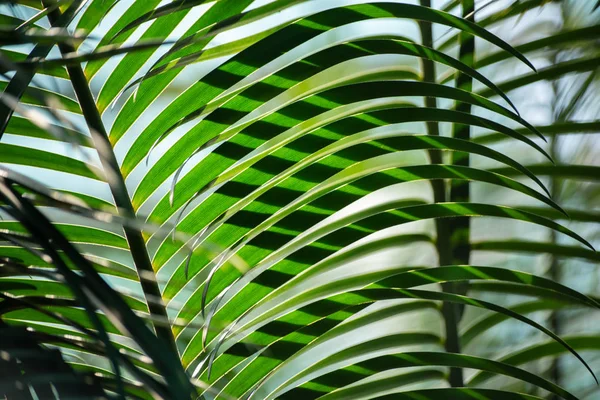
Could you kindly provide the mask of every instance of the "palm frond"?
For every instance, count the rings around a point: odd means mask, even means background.
[[[526,0],[502,8],[497,2],[450,1],[442,7],[373,0],[356,2],[201,0],[120,2],[103,0],[25,1],[2,8],[1,90],[0,117],[0,321],[3,379],[0,390],[6,397],[174,399],[373,398],[533,399],[540,394],[575,400],[583,391],[555,374],[540,373],[531,367],[546,357],[570,359],[588,371],[584,382],[593,383],[597,366],[586,354],[598,350],[598,341],[588,332],[563,337],[556,324],[540,322],[539,312],[555,316],[575,310],[589,316],[600,307],[597,293],[567,284],[556,273],[556,260],[597,263],[596,237],[581,226],[598,223],[598,211],[580,202],[562,206],[561,191],[598,183],[598,167],[562,157],[556,138],[593,138],[599,130],[598,115],[576,116],[595,99],[598,24],[548,24],[551,33],[512,45],[502,29],[522,29],[535,13],[564,9],[566,1]],[[545,338],[503,356],[473,347],[507,321],[519,322],[520,329]],[[519,94],[550,82],[554,89],[553,120],[531,122]],[[515,225],[516,231],[551,232],[549,239],[517,234],[504,239],[497,234]],[[550,275],[532,269],[532,258],[550,257]],[[577,79],[575,92],[558,93],[557,83]],[[513,383],[498,390],[488,382],[493,376]],[[490,231],[483,236],[477,228],[483,219]]]

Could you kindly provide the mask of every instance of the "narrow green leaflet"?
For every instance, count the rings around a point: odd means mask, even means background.
[[[548,243],[527,241],[506,240],[508,241],[491,241],[475,242],[471,245],[473,250],[486,251],[501,251],[551,254],[555,256],[585,259],[591,261],[600,261],[600,253],[575,246],[561,245],[553,243]]]
[[[526,74],[497,84],[498,88],[504,92],[508,92],[515,89],[519,88],[538,81],[555,79],[564,75],[576,72],[581,72],[590,71],[596,69],[600,60],[600,56],[595,56],[587,58],[575,59],[562,62],[541,69],[535,73]],[[488,89],[485,89],[477,93],[485,97],[493,96],[495,93]]]
[[[542,400],[542,398],[535,396],[519,393],[488,389],[444,388],[442,389],[426,389],[406,391],[378,397],[379,400],[415,400],[419,399],[436,400],[445,400],[449,399],[458,400],[478,400],[482,399],[491,400]]]
[[[47,300],[51,306],[51,300],[57,298],[73,298],[73,295],[70,289],[63,284],[56,282],[40,280],[10,278],[2,278],[2,283],[11,282],[19,282],[31,286],[20,290],[13,290],[12,292],[17,295],[26,296],[38,297],[42,300],[47,297]],[[121,295],[121,296],[127,303],[132,310],[147,312],[147,307],[143,301],[129,296]],[[82,321],[88,319],[82,318]],[[81,310],[73,310],[76,311],[83,311]]]
[[[477,22],[478,25],[482,27],[488,27],[509,18],[521,15],[523,13],[539,7],[551,1],[561,1],[559,0],[525,0],[521,1],[519,0],[514,2],[511,6],[500,10],[482,20]],[[447,39],[437,47],[442,50],[447,50],[454,45],[458,43],[460,34],[456,34]]]
[[[544,207],[536,207],[524,206],[520,208],[538,215],[557,220],[563,219],[569,219],[573,221],[596,223],[600,222],[600,213],[592,211],[572,209],[566,209],[565,211],[569,218],[565,218],[565,215]]]
[[[567,134],[596,133],[600,132],[600,121],[578,122],[570,122],[556,123],[543,126],[536,126],[535,128],[544,135],[549,136]],[[505,136],[498,133],[493,133],[491,134],[482,135],[472,139],[477,143],[483,144],[494,143],[507,138]],[[517,131],[523,134],[530,135],[530,131],[522,129],[517,129]]]
[[[76,101],[66,96],[44,89],[29,86],[20,100],[25,104],[40,106],[44,106],[47,104],[42,99],[50,98],[48,99],[58,100],[53,105],[56,109],[68,111],[80,114],[81,112],[79,105]],[[5,91],[8,85],[8,82],[0,82],[0,90]]]
[[[584,42],[597,35],[600,34],[600,24],[592,26],[571,30],[537,40],[532,41],[515,47],[515,49],[525,54],[535,50],[542,49],[546,47],[553,47],[559,45],[576,42]],[[508,53],[502,52],[499,52],[486,56],[475,62],[475,68],[481,68],[509,58]]]
[[[171,15],[175,13],[186,11],[193,7],[209,2],[209,0],[175,0],[170,3],[154,9],[140,16],[128,24],[112,36],[117,37],[124,33],[143,24],[152,20]]]
[[[32,148],[8,144],[0,143],[0,158],[3,163],[12,164],[24,165],[48,169],[63,172],[97,180],[104,174],[97,168],[91,165],[75,159],[49,152]]]
[[[128,249],[125,239],[120,235],[104,230],[79,225],[65,224],[55,224],[56,228],[70,240],[71,242],[81,244],[90,244],[124,249]],[[0,221],[0,229],[24,233],[28,232],[18,223],[9,221]]]
[[[553,341],[546,341],[548,342],[538,343],[517,351],[511,353],[501,358],[501,362],[512,365],[519,365],[541,359],[545,357],[557,355],[564,353],[564,348]],[[578,351],[595,350],[600,350],[600,338],[596,336],[577,335],[563,338],[565,341]],[[470,386],[480,385],[483,382],[491,377],[491,375],[483,372],[480,372],[472,377],[468,384]]]
[[[90,32],[94,30],[94,28],[100,24],[103,19],[118,2],[118,0],[103,0],[99,1],[97,0],[93,0],[88,3],[87,7],[82,14],[77,24],[77,29],[80,29],[86,32]]]
[[[511,318],[502,314],[490,313],[476,320],[462,331],[460,335],[461,344],[465,348],[480,335],[485,333],[488,330],[505,321]],[[570,307],[582,306],[578,301],[564,297],[560,299],[554,298],[547,298],[545,297],[540,300],[535,300],[519,304],[511,308],[512,311],[522,314],[529,314],[543,310],[555,310],[564,309]]]
[[[86,258],[91,262],[94,268],[99,273],[124,278],[134,281],[138,281],[137,272],[133,269],[117,262],[88,254],[85,254]],[[28,251],[20,247],[6,246],[0,246],[0,250],[3,257],[7,257],[19,260],[24,264],[28,266],[34,266],[42,268],[51,268],[51,264],[46,263],[38,257],[33,255]],[[77,265],[69,265],[72,269],[77,269]]]
[[[543,164],[539,165],[531,165],[527,166],[528,170],[537,175],[542,175],[589,181],[597,181],[600,177],[600,167],[591,165],[552,165]],[[514,171],[509,172],[508,169],[495,169],[494,172],[501,173],[506,172],[508,176],[515,175]]]
[[[396,344],[393,336],[388,336],[375,343],[367,342],[345,350],[310,368],[296,378],[296,382],[309,373],[330,364],[346,363],[355,358],[359,358],[361,361],[316,378],[312,382],[338,387],[353,383],[372,374],[390,369],[403,368],[419,366],[449,366],[482,370],[490,373],[503,375],[518,379],[549,391],[560,396],[565,399],[578,399],[574,395],[554,384],[534,374],[507,364],[486,359],[462,354],[455,354],[439,352],[411,352],[374,356],[375,350],[379,350],[378,346],[393,348]],[[280,392],[291,398],[300,398],[313,399],[323,394],[312,390],[309,382],[288,392]]]
[[[2,57],[6,57],[14,63],[24,62],[27,58],[27,54],[22,53],[5,49],[1,49],[0,53]],[[61,67],[53,67],[51,68],[46,68],[39,71],[39,73],[59,78],[68,79],[68,75],[65,69]]]
[[[56,141],[61,140],[56,136],[49,133],[47,129],[43,129],[33,123],[29,120],[21,117],[12,116],[5,130],[5,133],[21,136],[45,139]],[[54,126],[55,128],[67,131],[69,135],[77,140],[83,146],[90,147],[91,145],[89,138],[85,135],[79,132],[63,127]]]
[[[415,383],[426,382],[430,380],[435,380],[437,381],[445,379],[445,373],[439,370],[431,369],[423,369],[418,371],[406,373],[397,374],[374,380],[337,389],[320,397],[323,400],[328,400],[341,399],[350,400],[363,398],[366,396],[382,395],[392,391],[396,391],[403,386]],[[315,389],[319,390],[321,385]]]

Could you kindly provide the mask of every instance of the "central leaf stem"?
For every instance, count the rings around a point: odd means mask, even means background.
[[[120,168],[109,139],[86,78],[80,65],[67,66],[67,71],[96,149],[99,155],[106,178],[116,205],[121,216],[130,219],[136,217]],[[162,300],[161,293],[141,231],[130,227],[124,227],[124,232],[140,281],[157,336],[163,340],[177,355],[176,343],[169,322],[166,308]],[[59,46],[62,55],[76,51],[73,46],[62,42]],[[49,14],[50,23],[53,24],[61,16],[57,9]]]

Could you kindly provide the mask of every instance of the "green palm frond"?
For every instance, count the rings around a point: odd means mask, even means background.
[[[569,1],[525,0],[502,6],[495,2],[451,1],[444,5],[398,1],[220,0],[131,1],[23,0],[1,6],[0,191],[0,368],[4,372],[0,390],[7,398],[256,399],[367,399],[371,398],[446,399],[578,398],[596,379],[597,333],[569,331],[559,320],[568,311],[594,316],[600,306],[597,291],[562,280],[556,262],[597,263],[596,210],[583,200],[573,202],[563,194],[598,182],[598,167],[563,157],[557,140],[586,143],[599,132],[598,116],[588,110],[596,97],[598,24],[547,24],[550,34],[527,36],[533,13],[566,13]],[[532,342],[501,354],[496,347],[474,349],[510,321],[515,322],[515,332],[529,332]],[[552,121],[531,117],[521,93],[553,84]],[[556,360],[550,373],[533,368],[548,358],[573,361],[587,370],[583,385],[569,384]],[[543,256],[551,260],[548,274],[532,266]],[[572,81],[577,89],[563,93],[556,86]],[[540,312],[551,315],[551,324],[539,319]],[[512,44],[510,29],[522,35]],[[483,236],[480,221],[491,229]],[[545,240],[537,232],[553,232]]]

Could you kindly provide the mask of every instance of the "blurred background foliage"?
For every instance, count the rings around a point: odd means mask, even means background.
[[[593,0],[476,0],[473,13],[466,16],[525,54],[538,71],[537,75],[513,56],[498,57],[498,48],[484,39],[475,38],[474,60],[464,60],[506,92],[523,118],[543,132],[549,142],[529,136],[553,157],[555,166],[528,145],[476,126],[469,128],[473,142],[484,144],[530,168],[550,190],[553,199],[571,215],[571,221],[525,194],[482,182],[471,182],[470,202],[514,206],[554,218],[598,247],[600,243],[600,137],[600,11]],[[137,215],[144,217],[156,211],[157,203],[165,206],[174,176],[139,198],[135,194],[146,177],[191,128],[190,122],[178,124],[161,140],[150,140],[151,149],[129,163],[129,151],[143,133],[179,95],[231,58],[232,54],[189,65],[164,79],[167,83],[146,101],[144,90],[152,91],[153,77],[130,90],[125,87],[144,75],[170,46],[162,46],[82,64],[92,92],[107,130]],[[471,255],[464,263],[507,268],[547,277],[594,298],[600,297],[599,254],[582,250],[575,240],[542,226],[499,218],[472,218],[469,236]],[[582,400],[600,399],[600,389],[581,363],[536,328],[480,308],[466,307],[456,330],[462,335],[460,350],[466,354],[509,362],[561,385]],[[580,343],[578,351],[596,373],[600,370],[600,317],[597,311],[581,307],[565,307],[555,299],[542,296],[535,290],[497,282],[471,282],[467,295],[519,311],[573,343]],[[434,220],[424,220],[376,232],[371,238],[403,233],[422,236],[427,239],[390,247],[357,262],[349,262],[324,279],[334,279],[370,265],[391,263],[433,267],[439,263],[435,243],[436,227]],[[13,147],[0,147],[0,162],[57,190],[86,193],[90,202],[103,205],[105,211],[114,212],[111,190],[104,182],[62,172],[51,163],[64,165],[68,159],[50,158],[45,165],[28,166],[26,152],[16,158]],[[137,15],[170,2],[125,0],[116,2],[92,0],[70,26],[72,35],[82,22],[97,25],[83,41],[74,41],[76,50],[87,55],[110,40],[129,9]],[[444,336],[444,322],[436,309],[416,309],[408,313],[393,314],[336,338],[327,355],[372,338],[413,331]],[[120,224],[115,226],[46,208],[43,212],[58,225],[84,224],[99,228],[81,242],[74,242],[82,253],[126,267],[126,274],[136,272]],[[211,9],[213,2],[198,2],[184,17],[174,12],[132,30],[124,45],[133,45],[139,40],[176,41]],[[14,119],[5,129],[1,144],[41,150],[99,166],[99,159],[94,148],[76,148],[38,133],[22,133]],[[332,1],[340,6],[360,1],[314,0],[242,27],[223,32],[206,41],[213,48],[263,32],[283,22],[291,23]],[[202,331],[203,317],[178,327],[182,306],[198,293],[200,282],[193,277],[169,299],[167,308],[181,356]],[[86,125],[72,84],[63,66],[38,72],[31,85],[61,94],[67,120],[79,127]],[[504,376],[489,376],[466,368],[464,380],[488,388],[526,393],[547,398],[559,398],[532,384]],[[376,202],[389,197],[435,201],[429,181],[415,181],[386,188],[370,194],[363,202]],[[94,367],[111,377],[111,359],[69,346],[59,346],[66,361],[86,372]],[[432,46],[459,60],[460,44],[469,39],[449,27],[433,24]],[[19,1],[0,4],[5,27],[35,18],[40,8],[35,1]],[[136,279],[103,275],[111,286],[140,304],[136,314],[149,321],[144,302],[144,292]],[[185,251],[159,269],[154,263],[157,283],[163,293],[174,270],[181,272],[187,255]],[[472,168],[490,169],[529,184],[530,180],[486,157],[470,155]],[[35,45],[11,43],[6,29],[2,60],[22,61]],[[153,261],[169,240],[170,234],[145,234],[148,251]],[[352,314],[350,322],[374,314],[407,300],[385,300]],[[410,40],[423,41],[418,22],[402,18],[400,31]],[[402,391],[449,386],[446,377],[435,377],[403,387]],[[517,129],[519,124],[481,107],[473,107],[471,113]],[[436,63],[436,81],[454,86],[458,73],[446,65]],[[284,367],[292,371],[323,356],[318,346]],[[427,164],[431,154],[418,150],[404,153],[403,165]],[[460,1],[437,1],[431,7],[461,16]],[[188,375],[207,380],[205,366],[187,358]],[[43,327],[47,322],[28,322],[25,315],[9,317],[2,320],[21,326]],[[182,168],[181,181],[209,152],[196,153]],[[405,125],[404,130],[413,134],[428,134],[428,126],[419,120]],[[418,57],[402,56],[402,65],[420,72],[425,64]],[[119,133],[118,120],[136,107],[140,108],[127,129]],[[501,102],[500,98],[476,79],[471,90]],[[439,350],[439,344],[415,344],[401,347],[405,351]],[[566,40],[551,40],[533,51],[527,46],[571,32],[580,32]],[[439,121],[440,134],[449,137],[459,124]],[[138,350],[138,343],[125,335],[111,336],[117,342]],[[178,224],[176,212],[148,222]],[[208,381],[220,389],[235,373]],[[454,99],[437,99],[439,108],[453,108]],[[376,381],[396,373],[388,371],[366,378]],[[427,105],[423,95],[409,98],[418,106]],[[48,53],[48,59],[59,59],[61,54],[56,46]],[[46,17],[32,23],[44,29],[50,27]],[[3,228],[10,229],[11,216],[3,212]],[[15,75],[4,72],[3,89]],[[184,233],[194,236],[203,226],[194,226]],[[222,317],[215,325],[220,332],[228,321]],[[247,267],[243,256],[231,269]],[[454,160],[450,152],[444,152],[444,164]],[[486,321],[498,325],[477,332]],[[257,9],[270,1],[255,1],[251,7]],[[146,399],[143,392],[128,386],[128,390]],[[522,351],[535,346],[536,357]],[[208,259],[218,250],[208,248]],[[216,397],[210,390],[203,394],[208,398]],[[404,4],[419,4],[415,1],[397,1]],[[366,24],[354,29],[370,29]]]

